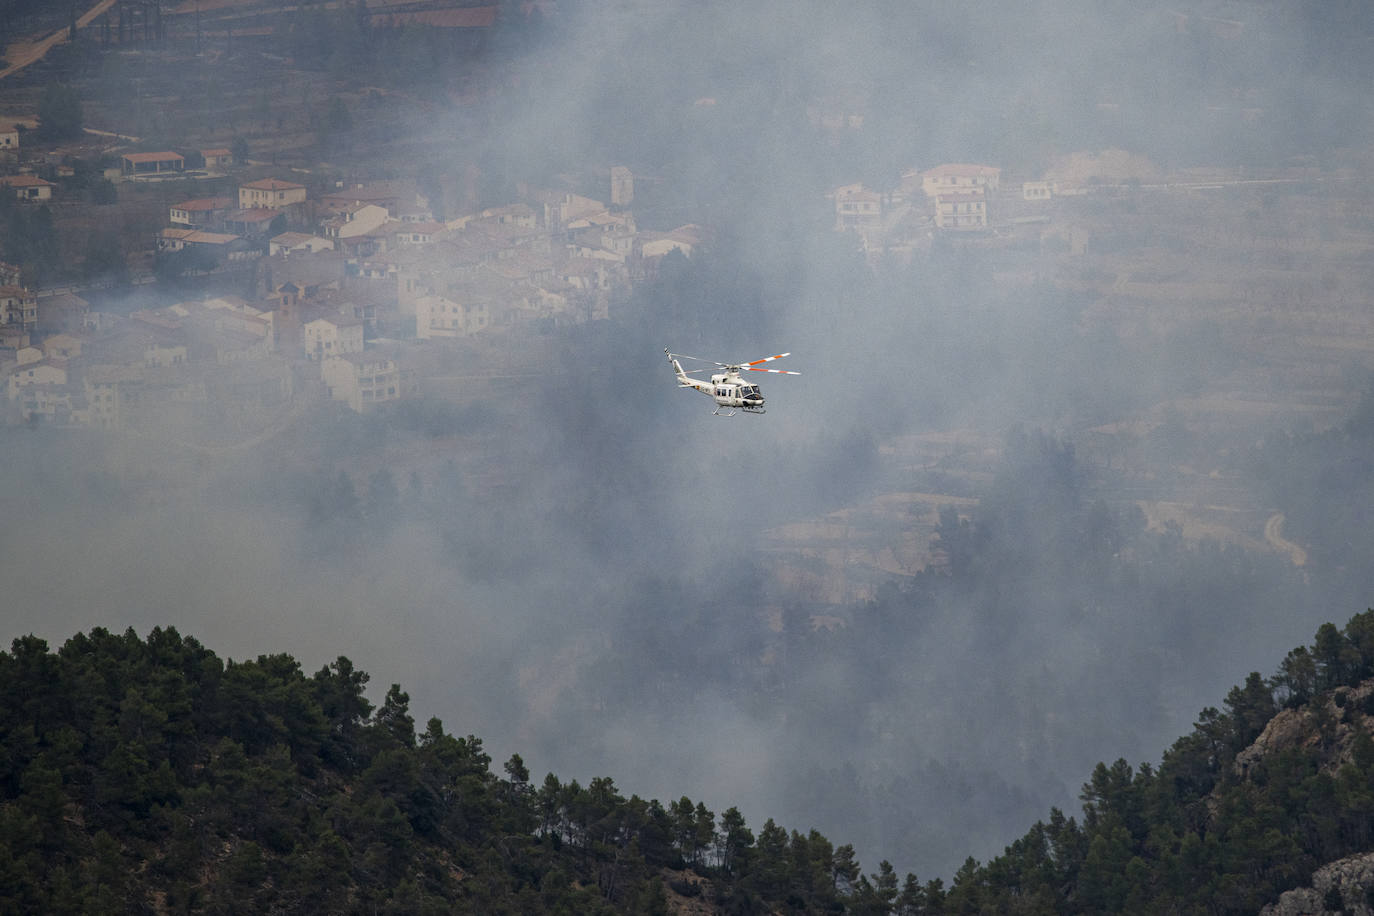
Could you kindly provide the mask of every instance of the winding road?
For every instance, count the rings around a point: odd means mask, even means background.
[[[1266,542],[1279,550],[1287,553],[1295,566],[1303,567],[1307,561],[1307,553],[1304,548],[1282,537],[1282,529],[1286,516],[1282,513],[1276,513],[1267,520],[1264,529],[1264,535]]]

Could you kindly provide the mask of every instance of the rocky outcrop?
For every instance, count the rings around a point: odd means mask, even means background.
[[[1374,717],[1369,714],[1374,708],[1374,679],[1353,687],[1341,687],[1299,708],[1282,710],[1270,720],[1260,735],[1249,747],[1237,754],[1233,764],[1237,774],[1246,777],[1255,764],[1274,753],[1291,748],[1320,749],[1323,757],[1322,770],[1329,773],[1334,772],[1351,757],[1355,737],[1359,731],[1374,735]]]
[[[1314,872],[1311,887],[1287,891],[1282,894],[1277,903],[1267,905],[1260,910],[1261,916],[1321,916],[1343,914],[1347,916],[1374,916],[1371,898],[1374,894],[1374,852],[1348,857],[1328,864]]]
[[[1244,779],[1267,757],[1288,749],[1300,748],[1317,751],[1322,772],[1333,773],[1352,759],[1355,739],[1358,733],[1374,734],[1374,679],[1353,687],[1339,687],[1299,708],[1282,710],[1270,720],[1258,738],[1234,759],[1235,772]],[[1352,916],[1374,916],[1374,852],[1357,854],[1326,864],[1314,873],[1309,887],[1283,892],[1277,903],[1266,905],[1261,911],[1262,916],[1317,916],[1341,914]]]

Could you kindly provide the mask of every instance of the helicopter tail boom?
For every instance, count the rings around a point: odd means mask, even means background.
[[[693,379],[686,374],[681,365],[679,360],[665,347],[665,353],[677,377],[679,383],[679,387],[688,387],[701,391],[705,391],[709,390],[709,385],[704,381]]]

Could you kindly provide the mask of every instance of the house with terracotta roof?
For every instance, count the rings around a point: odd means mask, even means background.
[[[170,151],[155,152],[127,153],[121,157],[123,175],[136,177],[159,174],[166,172],[179,172],[185,169],[185,160],[181,154]]]
[[[308,190],[302,185],[282,180],[269,178],[247,183],[238,187],[239,209],[265,208],[280,209],[306,202]]]
[[[286,215],[279,209],[259,207],[255,208],[234,210],[224,214],[222,221],[224,230],[245,238],[260,240],[279,234],[285,229]]]
[[[197,249],[211,254],[218,262],[239,261],[249,260],[261,256],[262,251],[260,247],[235,234],[207,232],[200,230],[173,228],[165,228],[159,233],[158,251],[179,251],[185,249]]]
[[[205,169],[221,169],[234,165],[234,158],[231,150],[227,148],[211,148],[198,150],[205,161]]]
[[[0,177],[0,187],[11,189],[20,201],[43,201],[51,199],[55,184],[30,174],[17,175]]]
[[[358,204],[372,204],[385,208],[393,218],[418,218],[429,211],[429,201],[421,194],[413,180],[386,180],[337,188],[320,195],[319,204],[324,211],[335,214],[350,206]],[[421,217],[426,219],[433,218],[431,214]]]
[[[173,225],[201,229],[216,225],[222,216],[235,208],[235,198],[228,196],[192,199],[172,205],[169,210],[169,220]]]

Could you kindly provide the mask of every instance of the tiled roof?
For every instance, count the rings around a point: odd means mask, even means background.
[[[221,209],[231,209],[234,205],[234,198],[226,197],[201,198],[189,200],[172,205],[172,209],[190,212],[197,212]]]
[[[44,186],[53,187],[52,183],[30,174],[20,174],[22,175],[6,176],[0,177],[0,185],[16,188],[23,187],[40,187]]]
[[[123,159],[135,164],[142,163],[157,162],[173,160],[183,160],[184,158],[181,154],[169,151],[161,152],[131,153],[122,155]]]
[[[304,189],[303,185],[276,179],[263,179],[241,185],[240,188],[244,188],[256,190],[266,190],[273,191],[299,189]]]

